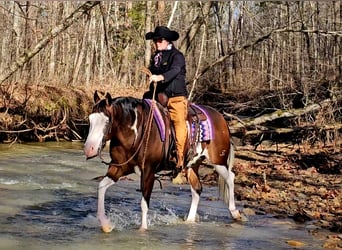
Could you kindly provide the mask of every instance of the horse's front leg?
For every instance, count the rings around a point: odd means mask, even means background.
[[[110,221],[110,220],[105,214],[105,208],[104,203],[105,199],[105,195],[107,188],[108,188],[115,183],[113,180],[106,176],[100,181],[98,188],[98,205],[97,216],[100,222],[103,232],[108,233],[112,231],[113,227],[113,226]]]
[[[141,223],[140,230],[142,231],[146,230],[148,226],[147,221],[147,215],[149,207],[150,198],[153,188],[155,177],[153,171],[149,171],[147,167],[146,167],[145,171],[142,171],[141,180],[141,189],[142,191],[141,208],[142,213],[141,218]]]
[[[143,231],[147,229],[147,213],[149,208],[149,204],[148,203],[144,197],[142,197],[141,202],[141,209],[142,213],[141,218],[141,223],[140,230]]]
[[[202,191],[202,186],[199,179],[198,175],[194,170],[193,168],[189,168],[187,171],[187,177],[190,184],[192,196],[192,200],[188,216],[186,221],[189,222],[195,222],[198,206],[200,198],[200,195]]]

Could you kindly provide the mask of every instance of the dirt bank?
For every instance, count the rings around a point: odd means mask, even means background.
[[[313,230],[319,228],[324,228],[337,233],[342,233],[342,182],[341,169],[342,155],[331,145],[326,145],[324,149],[307,145],[293,146],[281,144],[276,151],[276,146],[263,146],[263,148],[255,152],[252,146],[238,146],[236,152],[236,159],[233,172],[237,175],[235,181],[236,185],[235,190],[237,203],[244,208],[252,209],[253,213],[260,214],[269,214],[278,217],[289,217],[299,223],[308,223]],[[202,175],[202,179],[205,184],[216,185],[217,181],[217,174],[205,171]],[[253,152],[265,156],[266,154],[268,160],[263,162],[254,160],[246,159],[244,151]],[[317,157],[317,151],[321,153]]]
[[[124,95],[139,97],[141,91],[135,88],[119,89],[115,89],[109,85],[102,85],[76,88],[71,86],[60,87],[44,85],[25,85],[16,84],[12,85],[0,85],[0,143],[24,142],[29,141],[37,141],[41,142],[48,141],[65,140],[69,141],[74,140],[81,140],[85,138],[88,128],[88,116],[92,108],[93,102],[93,94],[96,89],[101,93],[104,94],[108,91],[115,96]]]

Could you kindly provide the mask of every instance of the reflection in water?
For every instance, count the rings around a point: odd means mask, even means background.
[[[82,143],[46,143],[42,144],[12,145],[0,145],[0,249],[142,249],[215,249],[293,249],[285,243],[291,239],[303,241],[306,245],[300,249],[313,249],[322,244],[303,229],[298,229],[291,221],[281,221],[263,216],[255,216],[245,223],[232,222],[225,204],[210,197],[217,197],[217,188],[205,186],[199,208],[199,223],[189,224],[183,222],[191,202],[189,186],[174,186],[167,182],[163,182],[163,191],[156,184],[151,199],[151,206],[149,212],[149,230],[143,233],[138,230],[140,222],[140,193],[135,190],[139,187],[139,182],[128,179],[121,181],[109,189],[106,198],[106,208],[115,227],[111,234],[102,234],[96,216],[97,196],[97,183],[90,180],[94,177],[101,175],[107,170],[97,158],[87,162],[82,153]]]

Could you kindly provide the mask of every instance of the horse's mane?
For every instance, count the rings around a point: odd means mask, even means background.
[[[143,100],[141,99],[136,98],[129,96],[125,96],[127,97],[117,97],[113,99],[112,100],[112,105],[119,105],[123,107],[125,109],[130,110],[135,108],[140,105],[143,105]]]
[[[134,121],[136,119],[136,115],[135,111],[136,107],[140,106],[144,108],[143,109],[146,107],[146,103],[141,99],[129,96],[124,96],[126,97],[116,97],[112,99],[111,105],[114,106],[115,109],[119,109],[122,111],[121,115],[127,115],[130,117],[131,121]]]
[[[116,97],[109,100],[105,98],[98,101],[96,105],[94,107],[93,111],[98,112],[104,112],[107,116],[111,116],[110,115],[106,109],[106,106],[109,104],[106,102],[110,101],[110,105],[113,107],[116,118],[119,120],[125,119],[128,123],[128,120],[133,121],[137,118],[136,115],[136,108],[140,106],[144,110],[149,110],[149,105],[142,99],[137,98],[130,96],[118,96],[120,97]]]

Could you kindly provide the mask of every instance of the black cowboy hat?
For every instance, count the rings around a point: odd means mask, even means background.
[[[179,37],[179,33],[175,31],[171,30],[167,27],[163,26],[157,26],[154,32],[150,32],[146,33],[145,37],[147,41],[148,40],[162,38],[166,39],[168,41],[176,41]]]

